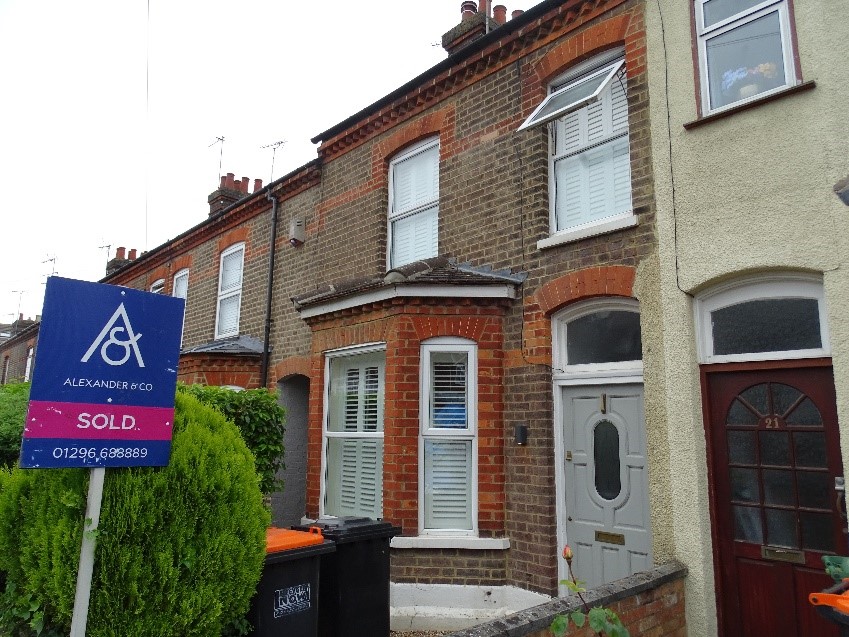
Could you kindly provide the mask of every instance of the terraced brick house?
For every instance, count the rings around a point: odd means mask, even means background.
[[[574,547],[576,572],[590,587],[675,560],[687,566],[686,583],[664,614],[663,635],[819,635],[833,629],[804,604],[805,593],[823,585],[819,556],[847,552],[839,495],[833,489],[849,439],[839,425],[849,410],[849,351],[846,206],[834,191],[846,176],[846,101],[839,97],[847,71],[828,55],[848,39],[834,0],[815,8],[784,0],[729,2],[722,0],[546,0],[523,12],[463,1],[460,23],[443,36],[447,59],[317,136],[318,158],[267,185],[229,174],[209,197],[210,216],[175,239],[137,257],[119,250],[105,281],[187,298],[179,378],[191,383],[278,388],[287,412],[285,490],[273,498],[275,524],[289,525],[326,516],[380,516],[403,528],[391,544],[391,581],[421,612],[423,595],[450,590],[442,606],[461,605],[460,591],[492,601],[524,590],[524,606],[561,592],[563,543]]]

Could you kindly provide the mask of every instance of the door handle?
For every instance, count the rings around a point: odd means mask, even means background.
[[[571,462],[573,459],[572,452],[571,450],[567,450],[565,456],[565,460],[569,462]]]
[[[836,493],[836,508],[840,516],[845,520],[847,519],[847,515],[845,503],[845,481],[843,476],[836,476],[834,480],[835,480],[834,488]]]

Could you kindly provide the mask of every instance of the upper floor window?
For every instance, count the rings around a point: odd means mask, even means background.
[[[420,526],[422,534],[452,534],[473,535],[477,530],[477,411],[476,386],[477,376],[476,345],[470,341],[453,338],[436,338],[422,344],[421,401],[422,436],[421,445]]]
[[[698,343],[700,360],[705,363],[807,358],[830,356],[824,293],[820,277],[800,273],[796,274],[763,274],[738,280],[719,286],[698,296],[695,308],[699,339]]]
[[[577,66],[553,82],[548,96],[522,125],[520,130],[551,122],[550,184],[551,222],[552,231],[576,239],[633,224],[626,73],[621,48],[596,57]]]
[[[175,297],[181,298],[185,300],[187,296],[188,289],[189,269],[183,269],[174,274],[172,289],[172,295]]]
[[[29,382],[31,379],[32,368],[34,353],[34,348],[29,347],[27,351],[24,379],[25,382]]]
[[[158,279],[151,284],[150,288],[150,292],[157,294],[163,293],[165,285],[165,279]]]
[[[239,324],[242,284],[243,277],[244,243],[238,243],[224,250],[221,255],[217,303],[215,338],[220,338],[237,335],[239,331]]]
[[[439,167],[439,147],[438,138],[415,145],[392,160],[389,167],[388,259],[390,269],[418,260],[438,256]]]
[[[796,83],[793,43],[788,4],[790,0],[694,0],[703,111],[707,114]]]

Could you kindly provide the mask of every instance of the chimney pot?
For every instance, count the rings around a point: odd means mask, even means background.
[[[506,20],[506,5],[497,5],[493,7],[494,20],[497,24],[501,25],[505,24]]]
[[[243,176],[241,180],[241,186],[240,190],[247,195],[248,191],[249,181],[250,181],[248,177]]]
[[[519,9],[512,11],[511,15],[511,19],[514,19],[518,17],[524,13],[524,11],[522,10],[517,10]]]
[[[125,259],[125,247],[118,247],[116,251],[116,255],[115,258],[118,259]]]
[[[253,192],[255,193],[262,189],[262,179],[255,179],[254,182]]]
[[[461,20],[465,22],[470,19],[476,14],[477,10],[476,3],[472,0],[464,0],[461,4]]]
[[[225,186],[223,187],[230,189],[234,189],[234,173],[227,173],[225,181]]]
[[[490,0],[479,0],[478,7],[478,12],[483,13],[488,15],[488,9],[490,5]]]
[[[220,178],[220,183],[219,188],[223,189],[226,185],[226,176],[222,175]]]
[[[130,260],[134,260],[136,259],[137,251],[136,249],[131,249],[129,250],[128,259]]]

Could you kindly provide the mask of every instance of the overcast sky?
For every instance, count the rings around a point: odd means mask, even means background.
[[[20,312],[28,319],[40,314],[47,275],[95,281],[105,276],[105,264],[118,247],[152,249],[206,219],[207,197],[217,186],[220,173],[270,182],[273,149],[261,147],[284,141],[274,156],[274,177],[279,177],[316,157],[316,147],[308,141],[443,60],[441,35],[460,22],[460,0],[385,0],[304,2],[247,0],[0,0],[0,208],[0,324],[12,321]],[[538,4],[531,0],[525,5],[507,6],[508,12]]]

